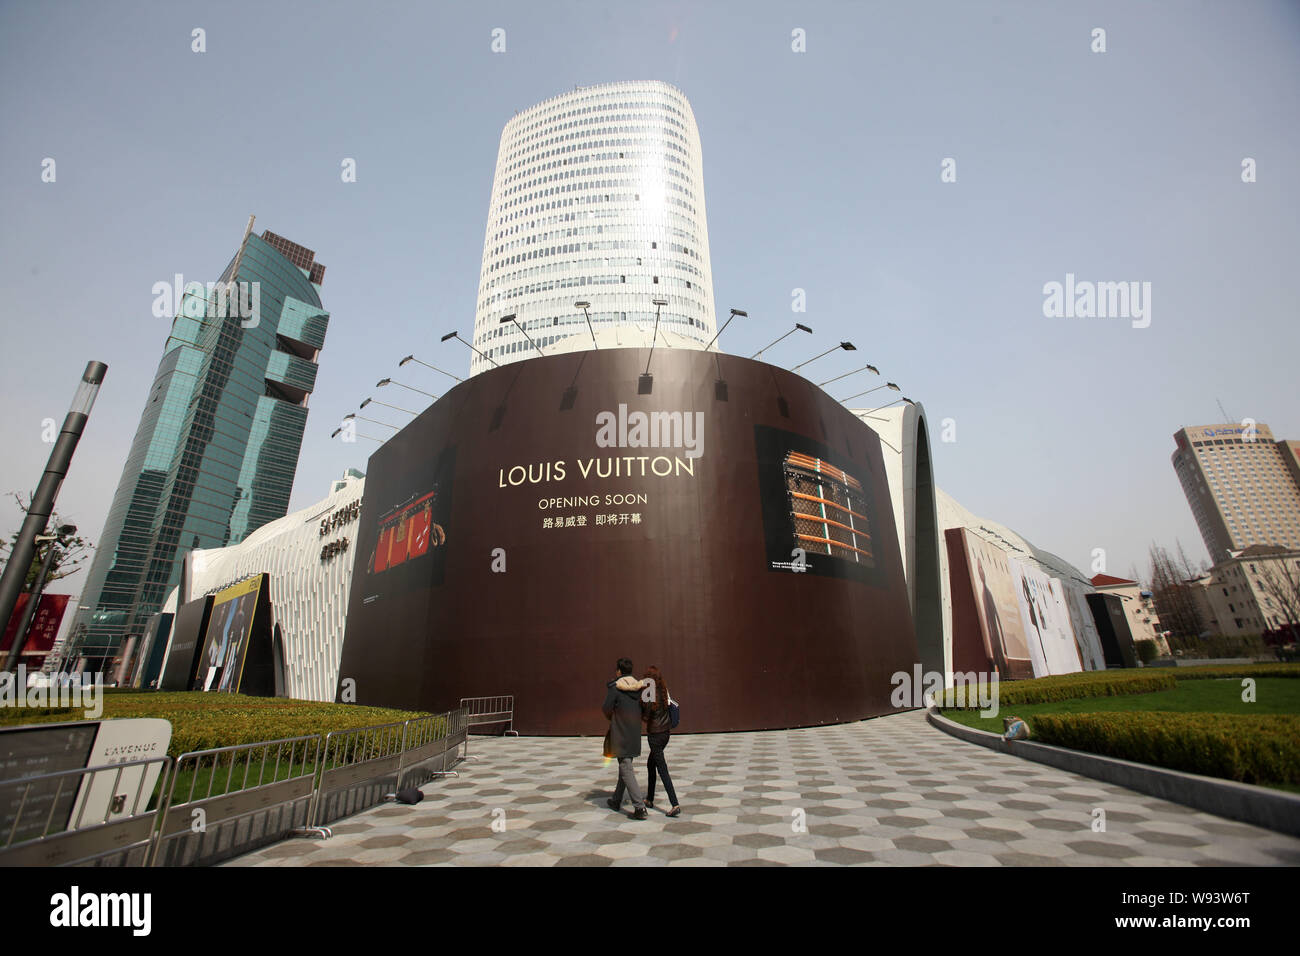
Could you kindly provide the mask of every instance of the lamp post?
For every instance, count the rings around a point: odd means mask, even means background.
[[[574,303],[575,308],[581,308],[586,319],[593,342],[593,346],[594,350],[598,350],[598,346],[596,338],[594,334],[594,329],[591,322],[589,312],[590,302],[585,300],[579,300]]]
[[[809,327],[799,323],[796,323],[793,329],[784,334],[762,349],[749,358],[756,359],[767,350],[777,344],[786,337],[796,331],[803,331],[811,334],[813,330]]]
[[[793,367],[790,371],[796,371],[804,366],[837,350],[853,351],[857,348],[850,342],[845,341],[810,359]]]
[[[376,383],[376,388],[385,387],[391,384],[427,396],[436,401],[438,396],[410,386],[394,380],[390,378],[384,378]]]
[[[14,671],[19,662],[27,639],[27,635],[40,602],[45,584],[56,554],[59,541],[76,533],[77,529],[75,525],[61,525],[55,535],[37,535],[35,542],[49,542],[46,554],[24,610],[23,615],[16,629],[13,644],[4,667],[4,671]]]
[[[879,370],[874,366],[869,364],[862,367],[817,384],[820,388],[826,385],[862,371],[870,371],[874,374],[879,375]]]
[[[43,533],[53,511],[58,492],[62,485],[107,370],[107,364],[92,360],[87,365],[37,488],[35,492],[3,573],[0,577],[0,626],[7,626],[35,554],[36,537]]]
[[[409,355],[399,361],[399,368],[405,366],[408,362],[413,362],[452,378],[459,382],[465,381],[457,376],[420,360],[413,355]]]
[[[544,353],[531,338],[521,324],[517,321],[517,313],[512,313],[502,317],[499,323],[504,324],[508,322],[512,322],[526,338],[539,355],[544,357]]]
[[[843,403],[881,389],[886,388],[899,392],[899,386],[893,382],[888,382],[883,385],[857,393],[839,401]]]
[[[467,346],[479,356],[489,362],[495,367],[500,367],[492,358],[486,355],[471,343],[459,337],[458,331],[453,331],[442,336],[440,341],[445,342],[454,338]]]

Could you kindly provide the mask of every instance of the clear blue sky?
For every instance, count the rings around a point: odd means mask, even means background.
[[[408,352],[463,373],[469,352],[439,336],[472,327],[486,215],[500,129],[515,111],[580,84],[651,78],[676,83],[691,100],[701,130],[716,305],[750,312],[722,341],[728,352],[751,353],[799,318],[817,335],[790,339],[764,357],[788,367],[847,337],[860,351],[810,366],[815,381],[870,361],[925,407],[934,427],[937,480],[958,501],[1088,570],[1092,548],[1106,547],[1112,574],[1145,567],[1148,543],[1182,541],[1197,561],[1206,555],[1169,461],[1176,429],[1230,416],[1268,422],[1280,437],[1300,438],[1296,264],[1300,256],[1300,7],[1293,3],[900,3],[346,3],[8,3],[0,7],[0,287],[4,288],[0,492],[32,488],[48,454],[41,419],[61,420],[86,360],[105,360],[110,370],[58,508],[97,539],[170,327],[150,313],[156,281],[215,279],[235,250],[250,212],[258,224],[314,249],[327,268],[322,297],[332,316],[291,507],[310,505],[347,466],[365,468],[370,445],[330,442],[330,432]],[[1069,273],[1086,280],[1151,282],[1151,327],[1137,330],[1125,319],[1046,319],[1042,286]],[[447,381],[408,366],[401,379],[435,392]],[[358,183],[340,182],[342,158],[357,159]],[[939,182],[944,157],[957,159],[957,183]],[[956,442],[936,442],[943,418],[956,420]],[[808,312],[791,314],[792,289],[806,289]],[[1241,182],[1242,158],[1256,159],[1258,182]],[[2,506],[0,533],[17,527],[17,509]],[[207,53],[191,53],[192,28],[205,29]],[[57,182],[41,183],[43,158],[57,160]],[[1091,53],[1093,28],[1105,28],[1107,53]],[[791,52],[792,29],[806,30],[806,53]],[[506,53],[490,51],[496,27],[505,29]],[[856,390],[854,378],[830,387],[837,398]]]

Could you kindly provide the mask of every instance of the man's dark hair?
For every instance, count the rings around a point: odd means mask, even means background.
[[[633,672],[633,662],[629,659],[624,657],[619,659],[617,663],[617,668],[621,676],[630,676]]]

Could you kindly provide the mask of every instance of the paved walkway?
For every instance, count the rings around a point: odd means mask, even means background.
[[[413,806],[384,805],[337,823],[331,840],[293,839],[232,860],[227,865],[728,865],[814,864],[831,865],[1300,865],[1300,841],[957,740],[929,725],[920,711],[844,725],[786,731],[674,736],[665,754],[684,810],[679,818],[665,818],[666,803],[651,811],[648,821],[634,821],[605,807],[616,772],[600,758],[600,738],[471,738],[470,752],[480,758],[460,765],[461,775],[426,784],[424,802]],[[1105,832],[1093,831],[1094,809],[1105,810]]]

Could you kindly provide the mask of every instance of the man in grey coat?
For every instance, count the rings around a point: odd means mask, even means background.
[[[618,677],[607,684],[607,693],[602,709],[606,717],[610,719],[610,750],[618,762],[619,774],[613,797],[606,802],[612,810],[621,811],[625,789],[633,804],[634,811],[631,819],[642,820],[647,818],[643,796],[636,779],[633,762],[641,753],[642,710],[640,700],[644,682],[632,676],[633,666],[631,659],[622,658],[617,661]]]

